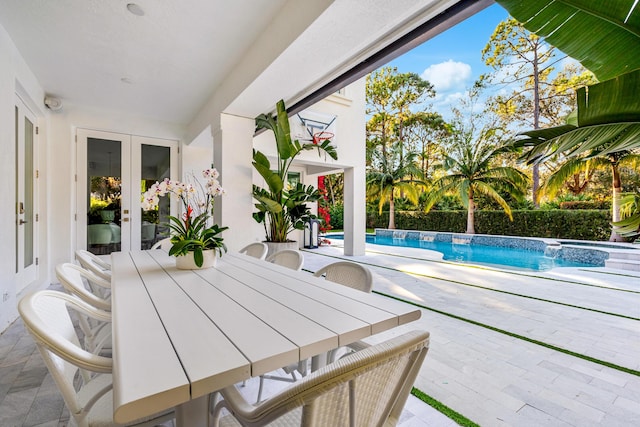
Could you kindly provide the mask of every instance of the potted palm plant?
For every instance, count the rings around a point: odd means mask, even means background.
[[[304,151],[317,149],[320,156],[323,152],[337,161],[337,152],[329,139],[318,143],[301,143],[291,138],[289,121],[284,101],[280,100],[276,105],[276,116],[262,114],[256,118],[256,128],[271,130],[274,134],[277,151],[277,165],[272,166],[266,155],[259,151],[254,149],[252,163],[257,172],[264,178],[267,188],[254,185],[252,194],[256,202],[257,212],[253,213],[253,218],[264,226],[267,244],[270,248],[269,253],[276,252],[275,246],[283,243],[292,242],[288,237],[289,233],[295,229],[303,229],[305,221],[314,217],[307,206],[307,202],[316,202],[320,197],[319,191],[311,185],[306,185],[299,182],[294,185],[290,184],[287,179],[290,167],[295,158]]]

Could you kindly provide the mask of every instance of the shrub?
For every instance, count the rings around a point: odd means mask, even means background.
[[[344,216],[344,207],[342,203],[338,203],[329,206],[330,222],[331,228],[340,230],[344,229],[343,214]]]
[[[584,201],[565,201],[560,203],[559,206],[560,209],[575,210],[581,209],[600,210],[610,209],[610,202],[606,201],[586,200]]]
[[[611,232],[610,219],[610,212],[606,210],[516,210],[512,211],[514,220],[510,221],[503,211],[496,211],[480,210],[475,212],[475,223],[476,233],[482,234],[575,239],[586,240],[607,240]],[[466,228],[467,211],[433,211],[427,212],[396,212],[396,225],[397,229],[451,232],[464,233]],[[377,211],[368,211],[366,228],[386,228],[388,224],[388,211],[379,216]]]

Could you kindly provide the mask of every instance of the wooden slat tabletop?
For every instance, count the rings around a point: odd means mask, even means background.
[[[227,386],[313,356],[419,318],[420,311],[408,305],[316,278],[305,272],[294,271],[240,254],[226,254],[219,260],[217,268],[189,271],[175,269],[175,259],[162,250],[112,254],[113,275],[114,395],[114,410],[117,422],[127,422],[173,406],[177,406]]]

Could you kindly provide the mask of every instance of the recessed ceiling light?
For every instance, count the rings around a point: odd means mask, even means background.
[[[128,11],[137,16],[142,16],[145,14],[142,8],[137,4],[133,3],[129,3],[126,7],[127,7]]]
[[[122,77],[124,78],[121,78],[121,82],[128,84],[133,84],[133,82],[130,78],[126,77]]]

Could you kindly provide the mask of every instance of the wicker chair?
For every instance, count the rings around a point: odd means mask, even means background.
[[[111,314],[94,308],[75,296],[56,291],[46,290],[28,294],[19,303],[18,308],[27,330],[33,337],[43,359],[63,398],[75,425],[82,427],[116,425],[113,420],[112,383],[112,359],[90,353],[81,348],[68,310],[84,315],[93,317],[99,321],[108,321]],[[142,420],[134,425],[151,426],[175,417],[171,411],[157,415],[154,419]],[[78,388],[73,386],[77,376],[81,382]]]
[[[74,295],[93,307],[106,312],[110,314],[111,308],[111,296],[104,297],[102,292],[97,292],[87,289],[84,281],[88,282],[90,288],[97,287],[107,287],[110,291],[110,283],[99,278],[76,264],[66,263],[56,266],[56,275],[65,290],[71,294]],[[84,346],[85,350],[98,354],[98,353],[105,352],[109,353],[112,347],[111,326],[111,319],[107,322],[97,321],[89,316],[84,316],[80,313],[78,317],[79,326],[84,334]]]
[[[255,406],[247,403],[234,386],[223,389],[221,393],[223,398],[213,409],[213,426],[262,426],[277,419],[277,425],[314,427],[319,426],[347,426],[360,427],[396,425],[428,349],[429,332],[423,331],[413,331],[352,354],[309,375],[293,385]],[[227,409],[231,414],[221,418],[223,408]]]
[[[305,360],[283,367],[282,369],[288,376],[282,376],[265,374],[260,376],[259,388],[257,398],[257,402],[261,402],[264,386],[264,381],[265,379],[289,382],[293,382],[297,381],[296,371],[300,373],[301,377],[307,375],[307,360]],[[269,256],[266,261],[286,267],[297,271],[301,269],[304,262],[304,258],[301,252],[293,249],[284,249]]]
[[[289,268],[296,271],[301,270],[302,266],[304,262],[304,258],[301,252],[297,250],[293,249],[284,249],[273,254],[266,258],[266,261]]]
[[[339,261],[323,267],[314,273],[314,276],[319,277],[325,275],[327,280],[337,283],[369,293],[372,291],[373,282],[372,275],[369,269],[357,263],[346,261]]]
[[[325,279],[334,282],[368,293],[372,292],[373,282],[372,275],[369,269],[359,264],[346,261],[338,261],[322,268],[315,272],[314,276],[319,277],[326,276]],[[357,341],[347,345],[347,351],[351,352],[361,350],[369,346],[365,341]],[[330,363],[334,362],[340,349],[330,350],[327,354],[327,362]]]
[[[78,258],[81,256],[91,261],[91,262],[99,267],[103,270],[110,271],[112,265],[103,258],[92,253],[86,250],[76,250],[76,257]]]
[[[239,252],[258,259],[264,260],[267,254],[268,250],[268,246],[261,242],[256,242],[248,245],[241,249]]]
[[[111,311],[111,297],[102,297],[102,292],[93,292],[93,286],[99,286],[106,289],[111,289],[111,284],[78,265],[70,263],[64,263],[56,266],[56,276],[66,290],[71,293],[74,294],[87,303],[102,310]],[[84,285],[83,278],[90,285],[91,291]]]
[[[165,238],[158,241],[154,244],[153,244],[151,248],[152,250],[159,249],[165,250],[168,251],[171,247],[172,246],[170,238]]]

